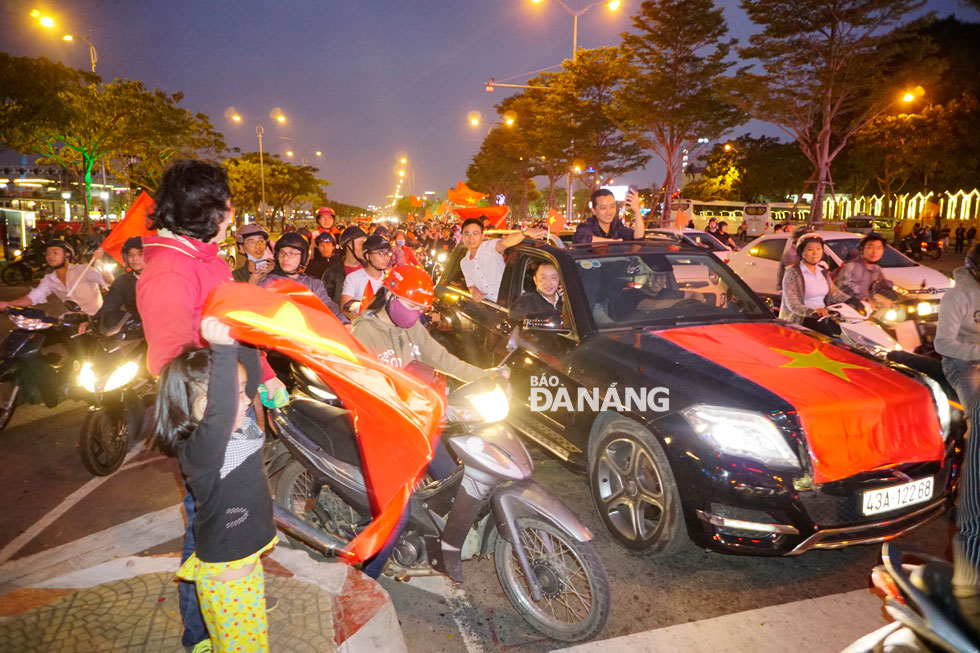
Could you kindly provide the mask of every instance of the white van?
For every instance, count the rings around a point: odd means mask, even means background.
[[[749,237],[756,237],[771,231],[771,213],[769,204],[746,204],[743,210],[742,217],[742,222],[747,225],[748,232],[747,233]]]

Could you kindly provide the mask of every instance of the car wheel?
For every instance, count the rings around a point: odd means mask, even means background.
[[[600,435],[590,463],[590,488],[595,506],[606,528],[617,541],[629,549],[643,550],[663,556],[674,555],[688,546],[690,542],[685,529],[679,493],[671,468],[660,444],[648,431],[630,422],[618,421],[607,426]]]

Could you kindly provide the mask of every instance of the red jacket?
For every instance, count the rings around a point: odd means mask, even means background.
[[[136,285],[137,304],[142,320],[148,348],[147,363],[150,373],[157,376],[165,365],[190,344],[200,347],[206,346],[200,335],[201,316],[205,301],[213,289],[221,283],[232,282],[230,267],[218,254],[220,246],[184,237],[178,237],[162,230],[157,236],[143,236],[145,267]],[[268,365],[263,364],[262,380],[266,381],[274,375]]]

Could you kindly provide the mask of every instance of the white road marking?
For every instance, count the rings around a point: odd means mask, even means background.
[[[67,497],[57,506],[6,545],[0,552],[0,565],[5,563],[22,548],[48,527],[101,485],[115,475],[92,478]],[[131,463],[131,459],[143,450],[141,442],[126,457],[123,465],[115,474],[164,458],[159,456]]]
[[[788,651],[806,651],[814,653],[840,651],[862,636],[884,625],[886,621],[882,614],[882,600],[865,589],[756,609],[583,644],[558,650],[573,653],[603,653],[610,650],[629,651],[682,651],[694,653],[702,651],[751,651],[755,653],[784,653]]]
[[[450,609],[450,613],[456,625],[468,653],[484,653],[485,649],[479,638],[466,623],[464,616],[468,613],[472,615],[476,614],[475,610],[468,600],[465,591],[461,585],[444,576],[424,576],[414,578],[409,582],[413,586],[444,598]]]

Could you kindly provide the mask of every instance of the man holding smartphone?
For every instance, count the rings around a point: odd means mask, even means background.
[[[269,242],[269,235],[258,225],[253,223],[245,225],[238,230],[236,240],[240,251],[246,254],[246,262],[232,272],[232,277],[236,282],[260,284],[274,267],[272,256],[268,246]]]
[[[632,230],[617,215],[617,205],[612,191],[604,188],[595,191],[591,197],[591,204],[593,211],[593,215],[577,227],[573,240],[574,244],[582,243],[620,241],[627,240],[642,240],[645,236],[645,227],[641,210],[639,196],[635,187],[631,186],[626,197],[626,203],[634,213]]]

